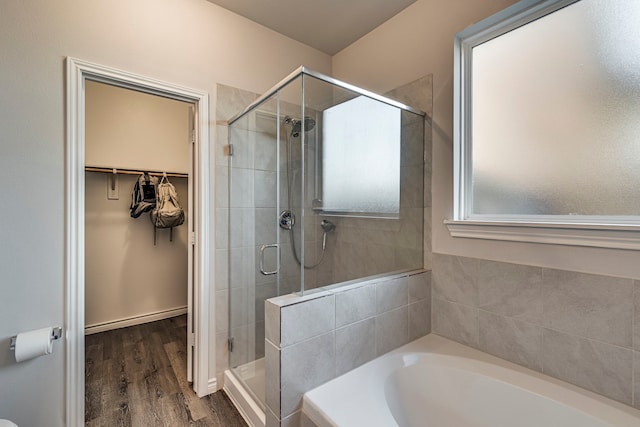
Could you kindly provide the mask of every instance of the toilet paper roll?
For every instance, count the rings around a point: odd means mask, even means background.
[[[32,359],[39,356],[50,354],[52,353],[52,342],[53,340],[51,327],[21,333],[17,335],[15,347],[15,357],[17,362],[21,362]]]

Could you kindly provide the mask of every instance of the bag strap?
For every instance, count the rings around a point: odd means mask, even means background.
[[[167,178],[167,173],[165,172],[163,172],[162,179],[161,177],[160,183],[169,183],[168,176]]]

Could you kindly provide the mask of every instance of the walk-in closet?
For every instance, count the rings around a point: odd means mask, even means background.
[[[169,423],[184,410],[192,393],[187,376],[187,316],[189,273],[189,231],[188,210],[190,205],[191,135],[193,119],[193,104],[102,82],[87,81],[85,89],[85,420],[87,425],[161,425],[148,417],[162,414],[163,422]],[[137,218],[131,216],[132,193],[143,172],[149,172],[150,179],[144,188],[155,193],[161,180],[172,183],[185,217],[183,224],[172,228],[157,228],[151,221],[151,206]]]

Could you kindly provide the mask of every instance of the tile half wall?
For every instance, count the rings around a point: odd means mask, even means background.
[[[291,294],[266,300],[265,310],[266,412],[267,426],[300,426],[302,397],[304,393],[381,355],[429,333],[431,329],[431,273],[420,270],[337,287],[330,287],[301,297]]]

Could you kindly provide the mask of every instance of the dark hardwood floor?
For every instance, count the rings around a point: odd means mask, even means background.
[[[85,379],[85,426],[119,427],[164,426],[168,427],[191,426],[234,427],[247,425],[224,392],[220,391],[201,399],[197,397],[186,379],[186,315],[156,322],[85,336],[85,358],[86,362]]]

